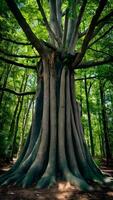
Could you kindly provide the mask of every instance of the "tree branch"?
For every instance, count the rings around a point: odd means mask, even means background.
[[[56,0],[56,8],[57,20],[58,20],[59,26],[61,26],[62,12],[61,8],[62,4],[62,0]]]
[[[113,10],[111,10],[108,14],[99,20],[98,19],[97,25],[104,22],[108,21],[112,16],[113,18]]]
[[[61,28],[59,24],[57,19],[56,6],[56,0],[52,1],[54,0],[49,0],[50,5],[51,17],[50,15],[51,20],[51,24],[53,27],[53,29],[55,33],[59,39],[60,41],[62,38],[62,33]]]
[[[19,26],[20,25],[29,41],[30,41],[32,45],[36,48],[40,55],[42,55],[44,52],[44,47],[40,41],[32,31],[30,27],[21,13],[16,4],[14,0],[10,0],[9,2],[9,0],[5,0],[8,6],[18,22]]]
[[[67,33],[68,27],[68,17],[69,9],[66,9],[65,19],[64,22],[64,26],[63,39],[62,38],[63,42],[63,48],[65,48],[66,42]]]
[[[0,60],[4,61],[6,63],[14,65],[20,67],[30,69],[36,70],[36,66],[32,66],[21,64],[23,63],[18,63],[14,61],[4,58],[0,56]]]
[[[41,14],[43,18],[43,20],[48,31],[52,38],[56,40],[58,43],[59,45],[60,43],[59,37],[58,39],[52,30],[49,24],[47,19],[43,8],[40,2],[40,0],[36,0]]]
[[[28,92],[22,92],[20,93],[12,90],[8,88],[0,88],[0,91],[3,91],[8,92],[15,95],[20,96],[33,95],[37,92],[34,91]]]
[[[113,26],[111,26],[107,31],[93,42],[89,44],[88,49],[90,47],[97,42],[107,35],[113,28]]]
[[[82,60],[84,56],[87,49],[89,43],[91,39],[93,34],[99,18],[107,2],[107,0],[100,0],[98,8],[96,10],[95,14],[92,18],[91,23],[90,23],[88,31],[83,41],[82,48],[81,46],[81,51],[77,56],[73,64],[73,66],[76,65],[78,65]]]
[[[3,40],[13,43],[19,45],[31,45],[31,43],[19,42],[8,38],[4,38],[0,33],[0,39]]]
[[[82,32],[80,32],[78,37],[80,38],[84,36],[85,36],[88,31],[88,28],[86,28],[86,30]]]
[[[96,79],[105,78],[109,78],[110,76],[109,75],[103,76],[97,76],[99,75],[96,76],[86,77],[86,79]],[[77,81],[85,80],[85,77],[81,78],[77,78],[73,80]]]
[[[76,8],[78,1],[79,0],[70,0],[72,1],[68,1],[68,8],[67,6],[68,13],[67,18],[68,16],[67,23],[68,23],[67,26],[66,42],[66,48],[68,48],[68,53],[70,51],[68,47],[70,46],[70,42],[73,34],[72,34],[74,30],[75,27],[76,29],[77,15]],[[70,16],[72,17],[69,17]]]
[[[81,7],[78,18],[77,17],[76,27],[73,32],[72,37],[70,43],[69,49],[73,49],[75,45],[78,35],[78,30],[83,16],[87,2],[87,0],[84,0]]]
[[[108,24],[108,23],[111,18],[112,15],[113,17],[113,12],[111,12],[106,16],[102,18],[102,19],[97,22],[96,28],[93,34],[91,39],[93,39],[101,30],[101,28],[102,30],[104,26]]]
[[[89,48],[89,49],[98,53],[100,53],[110,56],[108,57],[112,57],[112,55],[101,50],[97,50],[92,48]]]
[[[112,16],[113,18],[113,10],[111,10],[108,14],[99,20],[98,21],[96,25],[97,29],[93,36],[91,37],[94,38],[103,27],[104,26],[105,26],[108,21],[109,21]],[[80,33],[79,34],[79,38],[83,37],[85,34],[86,36],[86,34],[88,30],[87,28],[84,32]],[[99,24],[99,28],[98,26]]]
[[[10,54],[5,51],[1,49],[0,48],[0,52],[5,55],[10,57],[23,58],[28,58],[33,59],[34,58],[38,58],[38,56],[34,56],[22,55]]]
[[[92,61],[94,60],[83,63],[79,64],[76,68],[77,69],[81,69],[93,67],[97,66],[101,66],[101,65],[113,63],[113,57],[108,57],[104,59],[99,61]]]

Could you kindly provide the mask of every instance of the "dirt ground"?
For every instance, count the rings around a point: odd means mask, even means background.
[[[113,191],[102,189],[104,190],[92,192],[88,193],[82,192],[77,189],[66,182],[59,182],[58,184],[51,188],[45,189],[36,189],[34,188],[24,189],[17,187],[13,186],[0,188],[0,200],[113,200]],[[102,169],[103,171],[113,175],[113,168],[104,166]],[[2,175],[3,171],[3,168],[0,172]],[[5,170],[7,170],[7,168],[9,167],[5,166]]]

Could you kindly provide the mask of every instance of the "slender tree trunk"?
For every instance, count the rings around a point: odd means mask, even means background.
[[[91,118],[89,104],[88,93],[87,84],[87,80],[85,76],[85,83],[84,81],[85,85],[85,88],[86,102],[87,109],[88,119],[89,132],[90,138],[91,152],[93,157],[95,154],[94,149],[94,145],[93,136],[91,122]]]
[[[112,157],[111,154],[109,143],[109,135],[108,128],[107,119],[106,110],[105,103],[104,90],[102,81],[100,81],[100,93],[101,103],[102,117],[103,126],[104,138],[105,145],[106,155],[107,165],[109,165],[109,163]]]
[[[10,157],[9,155],[10,159],[12,159],[11,156],[12,152],[11,154],[12,150],[12,146],[14,134],[15,129],[15,125],[17,117],[17,115],[18,111],[21,98],[22,97],[18,97],[17,103],[15,108],[11,122],[10,129],[9,130],[8,141],[10,141],[10,143],[7,148],[9,152],[10,149]],[[22,92],[23,89],[25,76],[26,72],[25,71],[23,78],[20,88],[20,92]]]
[[[8,78],[9,76],[9,74],[11,71],[12,66],[8,67],[10,66],[8,66],[4,76],[4,82],[2,86],[4,89],[6,87]],[[1,105],[4,93],[4,91],[1,91],[0,94],[0,107]]]
[[[99,134],[100,146],[100,150],[102,158],[105,157],[105,150],[104,139],[103,132],[102,121],[101,108],[101,103],[98,95],[97,100],[98,111],[98,115],[99,129]]]
[[[30,111],[34,98],[34,96],[30,99],[30,103],[29,101],[27,105],[28,107],[27,112],[26,114],[26,109],[25,107],[24,113],[25,111],[23,121],[22,132],[20,136],[19,147],[17,155],[19,155],[16,157],[18,157],[22,150],[24,145],[24,140],[26,127],[29,115]]]
[[[16,143],[16,139],[18,131],[18,128],[19,120],[22,109],[24,98],[24,97],[23,95],[20,99],[19,103],[20,105],[18,113],[16,119],[15,123],[15,127],[13,137],[12,143],[11,154],[11,158],[12,160],[14,155]],[[27,81],[28,77],[27,75],[24,85],[23,92],[25,91],[27,85]]]

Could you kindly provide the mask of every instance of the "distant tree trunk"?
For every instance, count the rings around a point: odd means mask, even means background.
[[[99,127],[99,134],[100,146],[100,150],[102,158],[105,157],[105,148],[104,141],[103,128],[102,118],[101,109],[101,104],[100,100],[101,102],[100,98],[100,94],[97,98],[98,113],[98,117]]]
[[[18,129],[19,118],[22,110],[23,103],[23,99],[21,99],[19,103],[20,103],[19,111],[18,112],[15,122],[15,129],[14,130],[12,143],[11,148],[11,159],[13,159],[15,150],[16,142],[16,140]]]
[[[15,109],[14,110],[13,116],[11,122],[9,132],[8,138],[9,144],[7,148],[9,152],[10,150],[10,153],[9,158],[12,159],[11,153],[12,155],[11,151],[12,153],[12,146],[14,134],[15,129],[15,125],[17,117],[17,115],[18,111],[21,98],[20,96],[18,97],[16,98],[18,98]],[[24,74],[20,88],[20,92],[22,92],[24,84],[24,78],[25,80],[26,71]]]
[[[81,112],[81,117],[83,112],[82,110],[83,108],[83,103],[82,92],[82,88],[83,82],[84,81],[80,82],[80,100]]]
[[[85,75],[85,83],[84,81],[85,85],[85,89],[86,101],[87,111],[88,119],[89,133],[90,139],[91,151],[93,157],[95,154],[94,149],[94,145],[93,136],[91,122],[91,118],[89,104],[88,93],[87,84],[87,80]]]
[[[106,111],[105,102],[104,89],[102,81],[100,81],[100,92],[101,104],[102,118],[103,125],[104,139],[105,145],[106,155],[107,165],[109,165],[109,163],[112,157],[111,154],[109,143],[109,138],[108,125]]]
[[[24,118],[23,121],[22,132],[20,136],[19,147],[17,155],[18,155],[18,157],[21,152],[23,148],[25,140],[24,138],[25,136],[25,132],[28,119],[30,111],[34,98],[34,96],[29,100],[31,101],[27,103],[29,104],[28,107],[27,112],[25,108]]]
[[[10,75],[11,67],[13,66],[10,66],[6,67],[6,68],[3,72],[3,78],[1,75],[1,79],[3,83],[0,83],[0,86],[4,88],[6,87],[8,79],[9,73]],[[0,111],[2,108],[2,104],[4,95],[4,91],[0,91]],[[0,122],[0,130],[3,130],[4,124],[4,122],[1,117]]]
[[[18,128],[19,120],[22,109],[24,98],[24,97],[23,95],[20,99],[19,104],[20,105],[18,113],[16,119],[15,123],[15,127],[13,135],[12,145],[11,152],[11,158],[12,160],[14,155],[16,143],[16,139],[18,131]],[[24,85],[23,92],[25,92],[25,88],[26,90],[28,76],[27,75]],[[26,74],[25,75],[26,77]]]
[[[105,157],[105,148],[103,134],[102,127],[101,120],[102,122],[101,115],[101,114],[102,113],[98,112],[99,126],[99,136],[100,146],[100,150],[102,157]]]
[[[5,88],[7,84],[7,79],[8,81],[9,74],[11,71],[12,66],[8,67],[10,66],[8,66],[4,74],[4,81],[2,85],[3,88]],[[0,94],[0,107],[1,105],[4,93],[4,91],[1,91]]]

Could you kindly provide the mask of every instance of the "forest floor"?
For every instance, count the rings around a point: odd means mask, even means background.
[[[24,189],[17,187],[13,186],[0,188],[0,200],[113,200],[113,191],[104,189],[99,191],[87,192],[88,193],[80,191],[68,183],[64,182],[59,182],[58,184],[53,187],[46,189],[36,189],[34,188]],[[112,177],[113,175],[113,166],[107,167],[104,162],[101,168],[105,173],[109,173]],[[4,171],[7,171],[10,166],[10,165],[5,163],[0,166],[0,174],[4,173]]]

